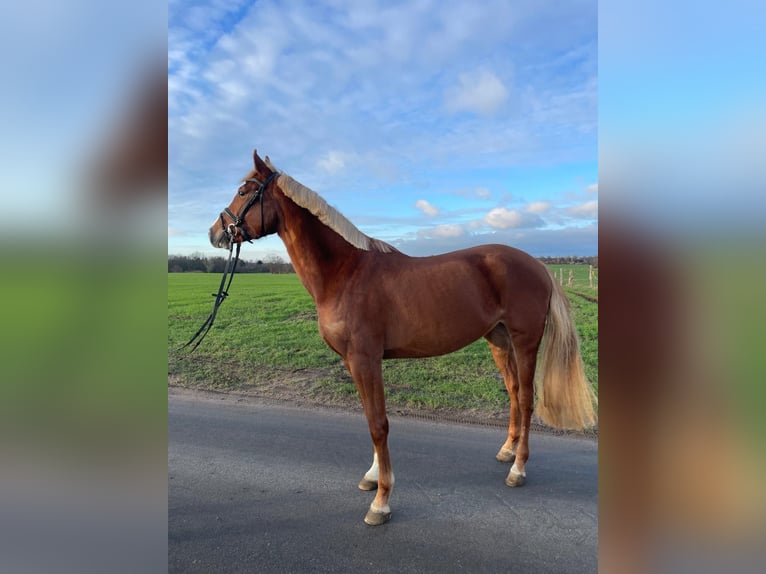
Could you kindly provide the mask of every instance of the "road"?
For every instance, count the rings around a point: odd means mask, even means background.
[[[397,482],[391,500],[393,519],[384,526],[369,527],[362,520],[374,494],[357,490],[357,483],[371,462],[372,447],[362,414],[214,400],[170,393],[169,402],[168,564],[170,572],[394,572],[398,573],[457,572],[584,573],[597,571],[597,444],[594,440],[532,433],[526,486],[513,489],[503,485],[508,466],[493,458],[505,435],[503,428],[436,423],[391,416],[390,447]]]

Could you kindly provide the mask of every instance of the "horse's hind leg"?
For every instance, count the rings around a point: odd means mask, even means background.
[[[513,349],[510,336],[505,326],[501,323],[494,328],[486,337],[494,360],[503,377],[509,398],[510,420],[507,438],[496,455],[496,459],[501,462],[514,462],[520,433],[520,419],[518,395],[518,379],[515,372],[516,366],[513,354]]]
[[[526,473],[525,466],[529,456],[529,433],[534,403],[534,380],[537,358],[537,352],[541,341],[544,324],[544,319],[538,329],[527,326],[528,330],[512,332],[513,347],[514,351],[513,355],[519,387],[518,392],[518,402],[520,417],[520,431],[515,460],[505,480],[506,485],[513,487],[523,485],[526,480]]]

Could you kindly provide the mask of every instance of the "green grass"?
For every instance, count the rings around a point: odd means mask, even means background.
[[[269,371],[321,368],[333,363],[335,355],[326,346],[318,334],[313,302],[295,275],[244,274],[236,277],[231,289],[232,294],[220,308],[214,327],[194,354],[186,356],[172,351],[194,334],[212,308],[213,300],[208,294],[217,291],[220,276],[212,274],[168,274],[169,358],[170,373],[194,383],[200,383],[213,388],[227,388],[264,380]]]
[[[562,269],[564,290],[569,297],[576,326],[581,342],[581,353],[585,367],[586,375],[596,391],[598,391],[598,269],[594,269],[593,287],[590,287],[589,274],[589,265],[575,264],[553,264],[546,267],[559,278]],[[572,287],[568,286],[569,271],[572,271],[573,278]]]
[[[42,447],[45,453],[56,453],[56,460],[73,460],[73,456],[111,456],[123,448],[143,447],[164,434],[167,424],[167,392],[157,374],[165,360],[162,351],[165,323],[162,313],[162,299],[165,289],[163,268],[154,266],[151,253],[117,257],[99,250],[61,240],[57,256],[48,261],[49,249],[33,244],[22,249],[0,248],[0,259],[8,271],[0,276],[0,296],[6,303],[0,313],[0,365],[0,426],[3,437],[21,441],[21,449]]]
[[[552,273],[558,278],[563,269],[563,285],[569,293],[576,293],[591,299],[598,300],[598,269],[594,269],[593,287],[590,287],[589,276],[589,265],[577,264],[552,264],[547,266]],[[568,281],[570,271],[572,272],[573,278],[573,285],[569,288]]]
[[[572,294],[571,290],[565,288],[568,294],[572,308],[573,316],[580,340],[581,346],[580,348],[587,378],[592,383],[594,390],[598,391],[598,304]]]
[[[210,294],[217,291],[220,276],[212,274],[168,274],[169,358],[168,363],[170,379],[180,385],[206,389],[247,391],[258,395],[305,399],[334,404],[359,404],[356,389],[337,355],[327,347],[319,335],[314,304],[296,275],[243,274],[234,278],[230,296],[221,307],[214,327],[193,355],[184,355],[173,351],[191,337],[210,311],[213,301]],[[425,359],[383,361],[388,406],[435,410],[505,411],[508,397],[485,342],[481,340],[453,354]],[[597,389],[597,304],[570,294],[576,323],[583,341],[583,356],[588,376]],[[583,291],[589,291],[585,265]],[[577,269],[576,277],[582,277],[582,269]]]

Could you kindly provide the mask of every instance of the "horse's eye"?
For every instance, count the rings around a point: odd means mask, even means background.
[[[245,195],[246,193],[245,189],[243,188],[239,190],[238,191],[238,195],[241,197]]]

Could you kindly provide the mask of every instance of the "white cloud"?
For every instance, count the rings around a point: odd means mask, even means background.
[[[432,228],[419,230],[416,235],[419,240],[437,240],[454,239],[462,237],[466,235],[466,231],[463,226],[456,224],[443,224]]]
[[[435,206],[430,203],[427,200],[421,199],[416,202],[414,206],[428,216],[433,217],[437,215],[440,210]]]
[[[529,213],[540,214],[544,213],[550,210],[551,206],[550,202],[544,201],[539,201],[530,203],[526,206],[525,211]]]
[[[519,226],[522,220],[522,214],[516,210],[499,207],[493,209],[485,216],[484,221],[493,228],[502,229]]]
[[[484,115],[492,115],[506,101],[508,94],[507,89],[495,74],[487,70],[480,70],[476,72],[461,74],[458,80],[458,85],[447,91],[446,98],[446,107],[450,112],[469,111]]]
[[[346,165],[347,155],[341,152],[333,150],[333,151],[328,152],[326,156],[317,161],[317,167],[326,172],[332,175],[336,174],[342,170],[343,170]]]
[[[525,214],[515,209],[509,209],[502,207],[498,207],[491,210],[484,218],[484,222],[494,229],[502,229],[526,227],[534,227],[539,225],[543,222],[536,214]]]
[[[572,207],[567,210],[569,214],[577,218],[594,219],[598,217],[598,200],[593,200],[582,204]]]
[[[492,199],[492,193],[490,189],[486,187],[483,186],[479,187],[467,187],[463,189],[456,190],[454,194],[464,198],[473,199],[489,200]]]
[[[587,186],[586,189],[587,192],[593,194],[597,194],[598,192],[598,183],[594,183]]]
[[[436,238],[443,238],[458,237],[463,236],[465,232],[463,228],[459,225],[453,224],[444,224],[436,227],[431,231],[430,236]]]

